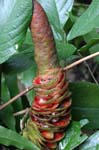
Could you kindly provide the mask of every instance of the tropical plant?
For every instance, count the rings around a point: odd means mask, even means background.
[[[99,70],[98,66],[99,60],[98,44],[99,38],[98,32],[99,20],[99,2],[95,0],[87,2],[83,2],[80,0],[38,0],[26,0],[28,1],[20,0],[1,0],[0,3],[0,71],[0,119],[0,148],[6,150],[37,150],[45,149],[74,150],[74,149],[81,150],[99,150],[99,131],[93,132],[94,130],[98,130],[99,124],[98,118],[99,106],[99,84],[98,86],[99,78],[98,79]],[[71,110],[71,97],[72,99],[72,113]],[[89,62],[85,60],[90,59]],[[72,122],[71,119],[71,113],[72,115]],[[65,78],[65,72],[67,73]]]

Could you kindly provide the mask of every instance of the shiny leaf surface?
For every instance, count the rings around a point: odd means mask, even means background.
[[[18,47],[19,49],[20,45],[23,41],[24,40],[27,29],[30,22],[32,10],[31,0],[23,1],[25,0],[1,0],[0,3],[0,63],[2,63],[6,61],[9,57],[18,52]]]

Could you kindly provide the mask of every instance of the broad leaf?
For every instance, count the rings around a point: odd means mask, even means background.
[[[86,142],[81,145],[79,149],[80,150],[99,150],[99,131],[96,132],[89,137],[86,141]]]
[[[0,3],[0,63],[2,63],[6,61],[9,57],[18,52],[18,48],[23,41],[29,24],[30,22],[32,11],[32,1],[30,0],[25,1],[23,0],[1,0]]]
[[[65,43],[57,42],[57,47],[58,51],[57,49],[59,59],[61,60],[62,59],[66,59],[72,55],[76,50],[76,47],[74,45],[67,43]]]
[[[95,84],[88,82],[79,82],[77,83],[71,83],[70,86],[70,90],[72,93],[73,106],[72,107],[72,114],[75,121],[75,119],[77,120],[87,118],[89,121],[88,127],[89,129],[93,129],[93,128],[95,129],[99,127],[99,118],[98,120],[99,116],[99,86]]]
[[[61,39],[63,38],[64,40],[64,33],[63,28],[66,22],[69,17],[69,12],[71,11],[74,1],[75,0],[60,0],[62,1],[56,0],[38,0],[41,4],[45,10],[48,16],[50,22],[54,31],[55,36],[57,39]]]
[[[34,65],[33,49],[33,45],[24,44],[19,50],[20,52],[21,53],[17,54],[14,55],[10,58],[4,63],[3,64],[3,71],[5,74],[14,73],[18,73],[22,72],[26,70],[33,65]]]
[[[98,31],[99,29],[95,29],[93,30],[87,34],[83,36],[86,43],[88,43],[92,40],[95,39],[93,40],[97,39],[95,40],[99,39],[99,32]]]
[[[99,1],[95,0],[93,0],[91,4],[84,14],[82,15],[81,15],[72,28],[67,37],[68,40],[72,40],[74,38],[85,34],[93,30],[94,28],[98,28],[99,26]]]
[[[88,120],[84,119],[84,120],[79,121],[81,122],[77,122],[73,121],[71,124],[71,125],[66,132],[66,134],[64,138],[59,144],[59,150],[74,150],[74,148],[75,148],[85,141],[87,139],[87,135],[83,134],[82,136],[81,128],[88,123]]]
[[[95,45],[98,45],[99,41],[99,35],[98,30],[95,29],[93,30],[87,34],[83,36],[85,41],[87,44],[86,44],[79,49],[78,50],[82,52],[86,51],[91,50],[91,47],[93,49],[92,52],[97,52],[98,51],[98,47]],[[95,50],[94,51],[94,49],[95,49]],[[97,49],[97,50],[96,51],[96,49]]]
[[[14,146],[20,149],[34,150],[38,150],[40,149],[36,147],[38,146],[36,146],[32,143],[17,133],[13,131],[3,127],[4,126],[0,126],[0,144],[2,144],[6,146]]]
[[[80,47],[80,51],[84,51],[88,50],[91,52],[89,53],[94,53],[99,51],[99,32],[98,31],[99,29],[95,30],[94,28],[94,30],[84,36],[84,40],[88,43],[86,45],[81,48]],[[93,58],[99,65],[99,56],[98,56],[94,58]]]
[[[69,13],[71,12],[73,6],[74,0],[64,0],[58,1],[60,0],[54,0],[56,4],[57,11],[58,13],[61,26],[63,28],[65,24],[69,17]]]

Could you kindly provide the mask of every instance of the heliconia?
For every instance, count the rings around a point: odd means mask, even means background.
[[[32,104],[30,112],[30,117],[27,122],[25,129],[23,131],[23,136],[27,137],[30,140],[35,144],[42,150],[53,150],[57,149],[58,145],[58,142],[63,138],[66,131],[66,127],[69,125],[71,118],[71,102],[70,95],[71,95],[68,89],[68,82],[67,82],[65,73],[60,66],[58,61],[57,52],[53,35],[51,28],[49,24],[48,19],[43,9],[39,3],[35,0],[33,1],[34,5],[34,9],[30,28],[31,30],[32,35],[34,44],[35,52],[34,50],[35,55],[35,59],[38,69],[37,75],[33,81],[33,84],[35,88],[35,97]]]

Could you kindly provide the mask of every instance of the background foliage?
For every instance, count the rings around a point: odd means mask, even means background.
[[[0,3],[0,69],[0,103],[2,104],[6,102],[11,98],[16,95],[27,87],[31,85],[36,73],[36,65],[34,59],[34,49],[30,31],[29,26],[31,20],[32,12],[32,0],[23,1],[25,0],[1,0]],[[54,0],[38,0],[44,9],[47,15],[54,34],[60,65],[63,67],[75,61],[92,53],[99,51],[99,0],[93,0],[91,3],[91,0],[60,0],[62,1]],[[74,149],[83,150],[98,150],[99,148],[98,142],[99,136],[99,130],[88,138],[88,135],[99,128],[99,121],[98,117],[99,111],[99,57],[97,57],[89,61],[85,62],[78,66],[72,69],[67,71],[67,77],[70,83],[70,89],[72,93],[72,99],[73,103],[72,108],[72,115],[74,120],[68,128],[65,138],[59,143],[59,150],[70,150]],[[1,149],[4,148],[5,150],[20,149],[34,149],[34,150],[38,149],[35,145],[26,139],[25,139],[19,134],[21,130],[20,127],[20,121],[23,117],[23,115],[15,117],[13,113],[17,112],[30,106],[33,99],[34,94],[33,90],[28,93],[20,98],[15,102],[4,109],[0,111],[0,139]],[[81,129],[86,123],[87,125],[84,131],[86,134],[82,134]],[[82,142],[83,144],[79,146]]]

